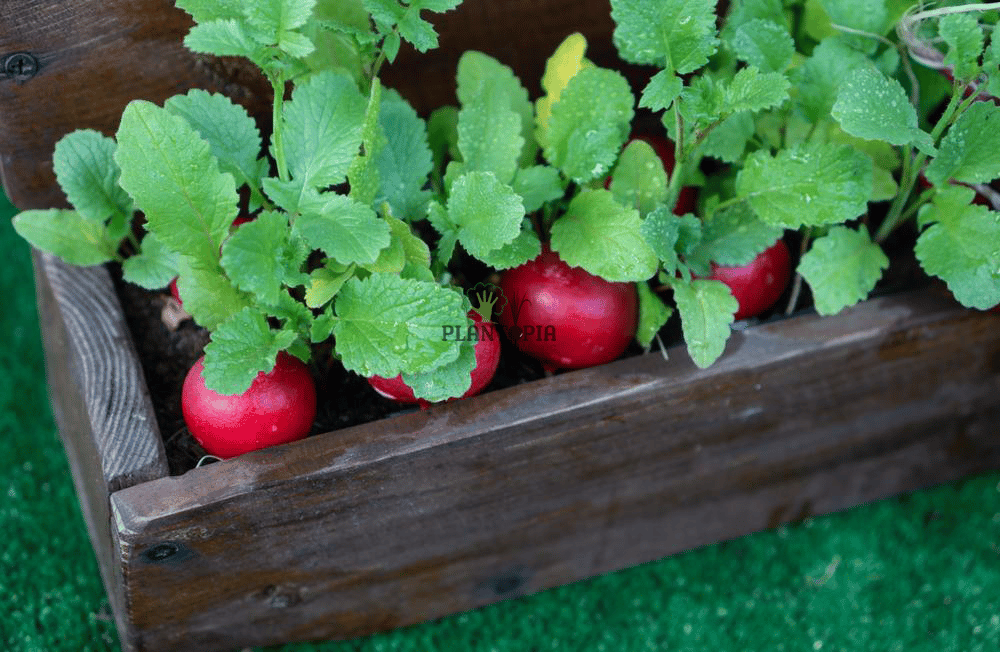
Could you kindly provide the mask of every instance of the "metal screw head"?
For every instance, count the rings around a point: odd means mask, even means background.
[[[26,52],[18,52],[3,57],[2,62],[2,69],[5,76],[16,81],[25,81],[36,75],[39,69],[39,62],[34,56]]]
[[[145,561],[153,563],[161,562],[172,557],[179,552],[179,546],[170,542],[166,542],[155,545],[144,551],[141,555]]]

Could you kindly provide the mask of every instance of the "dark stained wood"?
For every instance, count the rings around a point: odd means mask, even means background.
[[[111,136],[117,130],[120,115],[129,100],[140,98],[158,102],[196,86],[225,93],[247,106],[253,115],[269,115],[269,86],[246,65],[236,60],[198,56],[183,48],[182,39],[191,25],[190,17],[167,0],[5,0],[0,25],[0,60],[14,53],[28,53],[37,63],[37,73],[25,78],[0,74],[0,177],[11,201],[21,209],[63,206],[66,200],[55,185],[51,159],[55,143],[65,134],[77,128],[93,128]]]
[[[118,491],[111,496],[136,650],[219,649],[291,640],[341,638],[420,621],[643,562],[682,550],[994,468],[1000,463],[996,426],[1000,411],[1000,318],[963,310],[943,294],[927,291],[870,301],[833,318],[799,317],[736,333],[725,357],[709,370],[694,369],[682,349],[672,349],[670,363],[654,353],[294,443]]]

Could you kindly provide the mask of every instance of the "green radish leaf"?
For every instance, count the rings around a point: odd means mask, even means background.
[[[252,294],[265,305],[275,305],[283,291],[282,285],[296,278],[308,251],[297,251],[290,241],[288,218],[285,214],[276,212],[263,212],[254,220],[241,225],[226,241],[223,247],[221,263],[226,273],[236,287]]]
[[[531,213],[541,209],[546,203],[561,198],[564,194],[563,183],[558,171],[553,167],[542,165],[538,165],[525,168],[521,168],[516,173],[512,185],[515,192],[522,197],[525,211]]]
[[[53,166],[59,186],[65,193],[69,201],[82,218],[102,224],[116,215],[126,220],[132,214],[132,200],[118,184],[120,170],[114,158],[117,143],[94,130],[79,130],[68,134],[57,142],[53,157]]]
[[[610,170],[629,134],[634,102],[628,82],[616,71],[592,67],[583,69],[571,78],[552,109],[548,124],[547,142],[544,153],[547,160],[576,182],[581,183],[604,177]],[[593,98],[602,98],[596,103]]]
[[[885,0],[820,0],[831,23],[871,34],[885,35],[892,26]],[[850,36],[848,42],[859,45],[858,49],[864,48],[868,52],[873,51],[877,43],[874,39],[861,36]]]
[[[366,264],[375,263],[381,250],[390,245],[390,229],[385,220],[380,219],[371,208],[346,196],[333,193],[319,193],[314,190],[308,190],[303,197],[300,206],[301,213],[294,223],[292,231],[303,239],[311,248],[319,249],[342,264],[358,263]]]
[[[177,95],[167,100],[163,107],[171,114],[184,118],[210,146],[212,153],[218,161],[220,170],[232,174],[240,185],[247,185],[255,192],[259,203],[260,181],[266,174],[266,161],[261,158],[261,137],[256,124],[243,107],[235,104],[228,98],[220,94],[213,94],[194,88],[185,95]]]
[[[287,37],[287,33],[304,26],[312,15],[317,0],[268,0],[263,2],[245,3],[243,10],[248,25],[252,28],[254,37],[258,39],[263,45],[276,45],[281,48],[283,38]]]
[[[185,11],[192,16],[198,24],[221,19],[243,19],[246,3],[242,0],[178,0],[176,3],[177,7]]]
[[[245,57],[259,66],[265,63],[265,47],[253,39],[245,28],[243,21],[235,19],[218,19],[204,22],[194,25],[184,39],[184,46],[193,52],[221,56]]]
[[[832,37],[823,40],[813,51],[812,55],[801,65],[790,72],[791,79],[797,90],[793,101],[798,111],[811,123],[816,123],[829,117],[844,82],[854,76],[856,70],[870,65],[869,60],[861,53],[845,44],[841,38]]]
[[[458,108],[453,106],[444,106],[434,110],[429,117],[427,122],[428,140],[433,155],[433,170],[442,170],[448,158],[455,159],[460,157],[460,153],[457,148],[458,136],[457,128],[458,120]]]
[[[100,264],[116,259],[117,243],[107,241],[104,225],[82,217],[77,211],[56,209],[23,211],[13,219],[13,225],[16,232],[34,247],[53,254],[70,264],[85,266]]]
[[[179,263],[178,255],[164,247],[154,233],[147,233],[142,240],[140,253],[129,257],[122,263],[122,271],[124,280],[150,290],[160,289],[168,285],[172,279],[176,277]]]
[[[639,317],[636,338],[641,347],[649,349],[653,340],[659,331],[666,323],[673,314],[673,310],[664,304],[661,298],[653,292],[646,282],[636,283],[639,301]]]
[[[641,216],[645,216],[660,204],[666,201],[668,181],[667,174],[658,155],[646,141],[636,139],[627,145],[619,158],[611,178],[610,189],[615,199],[624,205],[638,209]]]
[[[820,315],[832,315],[867,298],[889,263],[888,259],[879,246],[872,241],[866,228],[862,225],[858,231],[841,225],[830,228],[826,235],[815,240],[809,252],[804,255],[797,270],[809,284],[817,311]]]
[[[979,61],[984,49],[984,34],[977,17],[968,13],[957,13],[941,17],[938,26],[940,36],[949,47],[943,63],[953,67],[954,77],[959,80],[970,81],[976,78],[982,70]]]
[[[612,17],[615,23],[614,42],[621,56],[627,61],[638,64],[653,64],[679,74],[690,73],[704,66],[717,49],[715,0],[661,0],[654,2],[646,0],[612,0]]]
[[[644,89],[640,99],[639,106],[655,112],[670,107],[683,91],[683,79],[665,68],[654,75]]]
[[[936,186],[942,186],[952,179],[966,183],[986,183],[1000,176],[1000,159],[997,155],[1000,150],[1000,108],[989,102],[975,102],[957,120],[942,139],[938,153],[926,170],[926,178]]]
[[[495,90],[475,95],[469,103],[464,105],[458,115],[458,145],[466,170],[492,173],[502,183],[508,183],[513,179],[524,143],[521,118],[509,105],[509,98],[503,93]]]
[[[388,202],[395,216],[406,221],[421,219],[426,211],[426,207],[431,195],[430,191],[424,189],[433,165],[431,152],[427,143],[426,125],[417,115],[414,109],[397,92],[390,90],[383,94],[379,122],[387,138],[386,144],[375,157],[381,182],[379,199],[375,203]]]
[[[466,322],[465,299],[461,294],[433,283],[404,279],[394,275],[376,273],[363,280],[355,278],[348,281],[337,296],[335,304],[337,319],[333,328],[336,350],[346,368],[366,377],[376,375],[391,378],[402,373],[422,373],[455,361],[460,352],[453,341],[446,341],[443,336],[443,326]]]
[[[622,205],[616,201],[610,191],[584,189],[572,200],[566,210],[566,214],[551,226],[551,246],[568,265],[580,267],[592,274],[613,282],[640,281],[648,279],[654,275],[658,266],[657,256],[644,239],[642,229],[643,222],[637,210]]]
[[[725,116],[746,111],[755,112],[782,105],[788,98],[789,81],[783,74],[775,72],[762,72],[752,66],[739,70],[724,88],[723,106],[716,108],[716,114]]]
[[[532,228],[529,220],[524,220],[521,230],[512,242],[486,254],[481,260],[497,270],[509,269],[520,265],[537,257],[541,252],[541,246],[539,238]]]
[[[270,372],[274,367],[278,353],[289,347],[296,338],[295,333],[288,331],[274,331],[270,328],[264,315],[249,308],[245,308],[220,324],[213,330],[211,341],[206,345],[203,376],[207,388],[224,395],[238,395],[246,392],[260,372]]]
[[[972,205],[974,191],[968,188],[953,186],[940,189],[932,203],[921,208],[920,221],[922,225],[929,225],[918,238],[915,248],[917,258],[926,272],[944,280],[952,293],[963,305],[981,310],[987,310],[1000,303],[1000,215],[984,206]]]
[[[788,67],[795,52],[795,44],[784,22],[780,24],[766,19],[753,19],[739,26],[735,31],[730,46],[736,54],[737,58],[764,72],[782,72]]]
[[[782,236],[784,228],[762,222],[744,202],[714,214],[710,219],[705,220],[700,244],[687,256],[687,261],[699,274],[709,275],[711,262],[724,266],[741,266],[749,264],[762,252],[773,245]]]
[[[756,132],[756,127],[752,112],[744,111],[730,116],[721,122],[708,136],[701,147],[701,153],[705,156],[713,157],[728,163],[736,163],[741,160],[748,144]]]
[[[885,141],[895,145],[913,145],[928,154],[935,154],[934,142],[930,135],[919,128],[917,114],[905,91],[897,81],[889,78],[872,67],[856,69],[852,76],[843,82],[832,110],[833,117],[837,119],[845,131],[860,138]]]
[[[327,266],[316,269],[310,275],[310,281],[306,288],[305,301],[307,306],[314,309],[320,308],[328,303],[339,291],[347,280],[354,276],[355,265],[342,266],[334,261],[328,261]]]
[[[117,134],[118,147],[114,157],[121,169],[120,184],[133,198],[146,217],[148,230],[155,233],[162,244],[173,251],[195,258],[204,266],[210,266],[219,259],[221,245],[238,213],[238,197],[233,175],[219,171],[218,160],[212,155],[210,145],[183,119],[146,101],[133,101],[125,108]]]
[[[523,143],[517,163],[518,167],[528,167],[535,162],[537,151],[537,144],[534,140],[534,129],[535,125],[534,108],[527,91],[509,67],[505,66],[495,59],[480,52],[472,50],[464,52],[458,63],[456,94],[462,106],[470,106],[480,103],[497,101],[514,111],[520,118]]]
[[[347,174],[350,187],[349,196],[362,204],[374,206],[380,190],[381,178],[376,160],[388,142],[380,123],[380,117],[382,101],[382,87],[377,77],[373,80],[362,128],[362,148],[356,155],[349,168]],[[389,162],[393,162],[396,157],[389,155]]]
[[[671,275],[675,274],[679,268],[680,262],[676,248],[681,235],[682,219],[674,215],[666,206],[661,205],[649,214],[640,226],[640,232],[647,244],[662,263],[664,271]]]
[[[687,349],[694,363],[700,368],[707,368],[721,356],[731,331],[731,325],[739,304],[725,284],[715,280],[696,280],[689,282],[672,278],[667,280],[674,290],[674,299],[681,318],[682,330]]]
[[[737,179],[737,191],[739,196],[747,197],[753,210],[765,223],[794,229],[804,225],[819,226],[840,223],[857,217],[867,211],[867,202],[872,193],[872,159],[848,145],[824,145],[797,146],[781,151],[773,158],[765,151],[759,151],[747,157],[744,168]]]
[[[405,383],[412,388],[416,397],[432,402],[438,402],[461,396],[471,387],[471,375],[476,366],[475,347],[476,341],[454,341],[450,343],[460,351],[458,357],[453,361],[427,372],[413,374],[403,373],[402,378]],[[486,324],[477,329],[478,333],[488,332],[494,337],[500,337],[493,324]],[[463,324],[459,327],[464,327],[473,323],[471,319],[467,319],[468,324]]]
[[[250,307],[253,303],[252,297],[234,286],[226,276],[220,265],[213,261],[208,263],[185,256],[180,256],[178,262],[177,288],[184,301],[184,308],[194,319],[197,324],[210,331],[214,331],[220,324],[245,308]]]
[[[353,79],[346,74],[324,71],[310,77],[293,91],[291,100],[284,104],[284,150],[292,177],[301,187],[321,189],[344,182],[348,171],[360,148],[368,100],[360,93]]]
[[[518,236],[525,213],[520,196],[509,186],[502,183],[490,172],[477,171],[464,174],[453,184],[447,210],[448,219],[456,229],[458,240],[469,253],[478,258],[484,257],[510,243]]]

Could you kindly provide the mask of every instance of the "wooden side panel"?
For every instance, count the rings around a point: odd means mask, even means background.
[[[130,619],[137,633],[128,643],[141,650],[221,649],[291,640],[342,638],[411,623],[565,583],[810,515],[838,509],[1000,466],[1000,318],[963,310],[941,295],[925,292],[870,301],[834,318],[800,317],[736,333],[726,357],[710,370],[696,370],[676,348],[668,365],[656,353],[297,442],[119,491],[110,498],[123,554]]]
[[[63,135],[77,128],[93,128],[112,136],[117,129],[121,113],[129,100],[141,98],[159,103],[194,86],[223,92],[247,106],[254,115],[268,115],[268,85],[240,60],[210,58],[189,53],[181,43],[191,24],[189,16],[168,0],[4,0],[0,34],[0,175],[10,200],[21,209],[60,206],[66,201],[55,184],[51,159],[54,145]]]

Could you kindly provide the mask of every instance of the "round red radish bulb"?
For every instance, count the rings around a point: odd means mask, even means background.
[[[791,275],[791,264],[789,251],[783,240],[779,238],[776,243],[761,253],[749,264],[742,266],[719,266],[713,263],[711,275],[706,278],[722,281],[727,285],[739,303],[739,308],[735,316],[736,320],[759,315],[774,305],[788,285]]]
[[[209,454],[223,458],[228,458],[247,452],[300,439],[309,434],[316,412],[316,396],[315,385],[307,366],[298,359],[281,351],[271,372],[258,374],[248,390],[242,394],[233,396],[221,395],[206,387],[203,376],[204,355],[195,363],[187,374],[182,389],[182,412],[189,431]]]
[[[545,369],[582,368],[610,362],[620,356],[635,337],[638,320],[638,298],[634,284],[611,282],[591,274],[579,267],[571,267],[546,246],[538,257],[518,267],[503,271],[500,280],[500,288],[507,300],[507,306],[500,315],[500,321],[509,337],[521,351],[541,361]]]
[[[476,336],[475,353],[476,364],[471,373],[471,385],[461,398],[467,398],[478,394],[486,388],[493,379],[499,363],[501,348],[499,336],[492,322],[483,322],[482,315],[471,309],[467,314],[475,323]],[[418,405],[422,408],[428,407],[431,403],[424,399],[418,399],[411,388],[403,380],[401,375],[391,378],[376,376],[366,378],[372,388],[382,396],[401,403]]]

